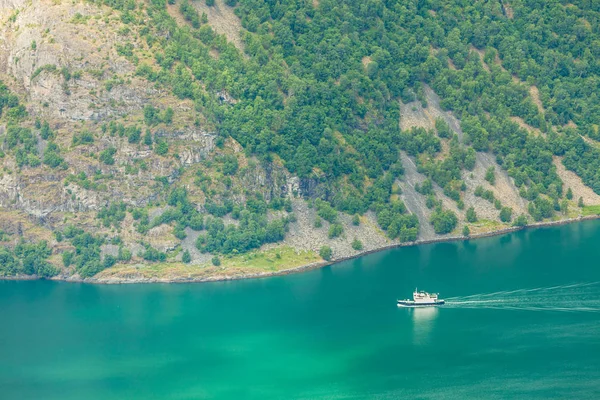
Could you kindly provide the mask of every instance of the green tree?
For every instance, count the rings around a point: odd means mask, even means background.
[[[566,194],[566,198],[569,200],[572,200],[573,198],[573,193],[571,188],[569,187],[567,190]]]
[[[185,250],[182,255],[182,262],[186,263],[190,263],[191,261],[191,255],[189,251],[187,250]]]
[[[466,212],[466,220],[470,223],[474,223],[478,220],[474,207],[469,207]]]
[[[313,145],[305,139],[298,148],[295,154],[294,162],[290,165],[290,169],[296,172],[299,176],[304,177],[308,177],[312,173],[312,169],[313,161],[318,156],[317,151]]]
[[[470,230],[468,226],[466,225],[464,225],[462,232],[463,236],[467,237],[470,236]]]
[[[237,158],[233,155],[226,155],[222,157],[223,165],[223,173],[226,175],[234,175],[237,171],[239,166]]]
[[[164,112],[161,119],[165,124],[170,125],[172,124],[174,113],[173,109],[170,107],[168,107]]]
[[[500,200],[498,199],[494,199],[493,203],[495,208],[498,210],[501,210],[502,208],[502,204]]]
[[[560,203],[560,210],[563,214],[567,215],[568,213],[569,202],[567,199],[563,199]]]
[[[131,251],[127,248],[120,246],[118,252],[118,257],[117,257],[119,261],[127,262],[131,260],[132,256],[132,255]]]
[[[335,223],[337,219],[337,212],[328,202],[318,199],[314,202],[316,207],[318,216],[331,223]]]
[[[51,129],[47,121],[45,121],[41,124],[40,129],[40,135],[43,140],[45,140],[54,139],[55,135],[53,131]]]
[[[486,170],[485,176],[485,180],[489,182],[491,185],[495,185],[496,178],[495,177],[495,168],[492,166]]]
[[[512,219],[512,208],[508,207],[502,207],[499,217],[501,221],[507,223],[511,221]]]
[[[329,239],[331,239],[339,237],[343,232],[343,227],[342,225],[338,223],[333,223],[335,224],[331,224],[328,231],[328,235]]]
[[[169,150],[169,146],[165,140],[160,139],[156,141],[156,145],[154,146],[154,150],[156,154],[163,156],[167,154]]]
[[[519,215],[515,220],[513,223],[513,225],[519,227],[523,227],[527,225],[528,224],[528,220],[526,215]]]
[[[332,257],[332,249],[328,246],[322,246],[320,249],[319,253],[320,257],[327,261],[330,261]]]
[[[64,159],[60,154],[60,148],[53,142],[49,141],[45,151],[44,150],[43,163],[47,165],[52,168],[56,168],[61,167],[61,169],[66,169],[67,165]]]
[[[454,212],[450,210],[445,210],[439,207],[431,214],[430,221],[434,228],[435,234],[446,234],[451,232],[456,226],[458,222],[458,218]]]
[[[61,256],[62,258],[63,264],[65,267],[69,267],[71,264],[73,259],[74,253],[71,251],[64,251]]]
[[[148,146],[151,146],[153,142],[152,135],[150,131],[151,130],[146,130],[146,132],[144,136],[144,144]]]

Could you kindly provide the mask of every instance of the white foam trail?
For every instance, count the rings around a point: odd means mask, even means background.
[[[600,313],[600,292],[594,290],[577,290],[582,288],[599,285],[600,281],[592,282],[575,283],[564,285],[526,289],[507,290],[503,291],[451,297],[446,299],[446,307],[453,308],[476,309],[496,309],[530,311],[583,312]]]
[[[452,301],[450,302],[451,304],[460,305],[479,304],[492,303],[500,303],[509,301],[511,300],[496,299],[498,300],[477,300],[457,301]]]
[[[524,306],[517,306],[501,305],[497,306],[489,305],[483,305],[481,306],[463,306],[453,307],[451,306],[447,308],[474,309],[502,310],[525,311],[536,311],[559,312],[567,312],[572,313],[581,312],[596,313],[600,313],[600,308],[580,307],[571,308],[559,307],[546,307]]]
[[[488,293],[476,294],[464,296],[455,296],[447,298],[447,300],[462,300],[478,298],[485,298],[503,295],[512,294],[523,294],[535,292],[541,292],[582,287],[591,286],[600,284],[600,280],[595,282],[579,283],[565,285],[561,285],[549,287],[545,287],[526,289],[520,289]]]

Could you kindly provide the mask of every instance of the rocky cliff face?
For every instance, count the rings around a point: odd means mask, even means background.
[[[138,110],[150,99],[161,95],[146,82],[132,75],[135,68],[128,60],[118,54],[117,45],[126,40],[133,32],[126,33],[125,27],[111,10],[83,2],[74,4],[64,1],[42,1],[33,2],[17,1],[8,1],[1,5],[2,27],[0,31],[1,45],[4,51],[0,53],[0,74],[10,77],[15,88],[27,96],[28,106],[36,111],[36,116],[69,122],[76,121],[97,121],[116,115],[122,115]],[[122,84],[124,76],[128,77],[127,84]],[[111,89],[107,91],[107,83],[111,84]]]

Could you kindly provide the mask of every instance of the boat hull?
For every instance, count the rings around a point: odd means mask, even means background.
[[[440,306],[445,304],[445,300],[440,300],[433,302],[418,302],[418,303],[412,300],[398,300],[397,303],[398,307],[408,307],[412,308],[425,307],[429,307]]]

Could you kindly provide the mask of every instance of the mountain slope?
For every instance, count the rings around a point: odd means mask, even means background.
[[[87,1],[83,2],[0,0],[0,133],[3,169],[0,178],[0,227],[3,246],[1,276],[31,275],[113,280],[198,279],[266,274],[324,260],[343,258],[390,245],[489,232],[516,225],[565,219],[594,213],[600,201],[598,74],[600,70],[599,10],[585,2],[546,2],[542,8],[533,1],[459,3],[426,1],[415,6],[396,1],[355,2],[340,0],[269,3],[261,0],[193,1]]]

